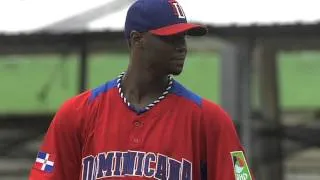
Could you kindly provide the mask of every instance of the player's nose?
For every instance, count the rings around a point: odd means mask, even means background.
[[[187,48],[184,46],[178,46],[180,47],[176,47],[175,49],[177,53],[181,54],[185,54],[187,52]]]

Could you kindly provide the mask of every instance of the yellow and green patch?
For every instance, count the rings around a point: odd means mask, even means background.
[[[234,171],[235,175],[235,179],[238,180],[252,180],[251,173],[250,175],[250,170],[247,163],[243,152],[241,151],[233,151],[235,152],[231,152],[231,155],[233,163]]]

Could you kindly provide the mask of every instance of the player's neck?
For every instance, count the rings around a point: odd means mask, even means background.
[[[128,102],[133,103],[137,105],[144,106],[146,105],[160,96],[166,88],[168,84],[168,77],[167,75],[161,76],[154,76],[153,73],[147,70],[143,69],[131,68],[129,67],[126,72],[125,76],[124,76],[121,84],[125,97],[130,101]]]

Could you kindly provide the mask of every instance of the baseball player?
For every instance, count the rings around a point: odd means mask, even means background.
[[[164,0],[137,0],[132,4],[127,13],[125,25],[125,35],[130,52],[130,61],[127,69],[117,77],[94,89],[90,90],[71,98],[65,102],[57,112],[44,138],[29,176],[29,180],[69,180],[124,179],[194,180],[251,180],[252,178],[246,162],[243,150],[232,121],[224,110],[216,104],[193,93],[173,78],[182,72],[183,67],[187,52],[185,36],[201,36],[206,34],[207,30],[204,26],[188,23],[184,11],[177,1]]]

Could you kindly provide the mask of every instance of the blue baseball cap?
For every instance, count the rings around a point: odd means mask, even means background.
[[[128,8],[125,24],[125,35],[128,40],[132,31],[143,32],[149,32],[155,35],[164,36],[168,36],[177,34],[185,32],[187,35],[194,36],[204,36],[207,32],[207,28],[204,26],[198,24],[188,23],[186,16],[180,4],[175,0],[137,0]]]

